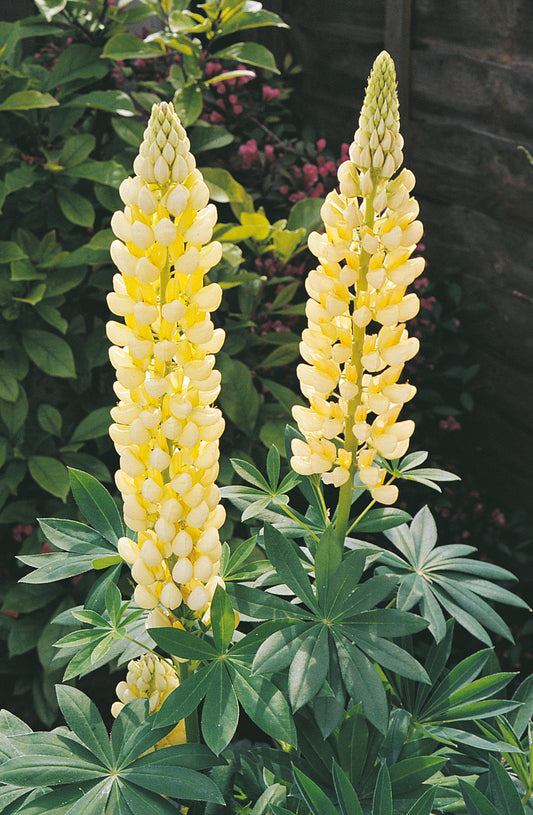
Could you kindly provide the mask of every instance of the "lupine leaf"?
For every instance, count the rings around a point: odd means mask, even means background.
[[[202,711],[202,718],[201,723],[203,736],[206,744],[217,756],[224,750],[231,740],[237,727],[239,716],[239,708],[237,698],[232,683],[225,666],[219,662],[215,667],[213,674],[213,680],[208,687]]]
[[[334,525],[330,525],[320,537],[317,547],[315,561],[315,584],[319,605],[325,610],[331,605],[330,594],[338,594],[339,573],[341,565],[342,555],[341,551],[336,541]]]
[[[353,531],[357,532],[358,534],[372,532],[378,532],[390,529],[406,523],[411,520],[411,516],[403,510],[395,508],[379,508],[370,511],[353,527]]]
[[[272,564],[283,583],[287,585],[296,596],[303,600],[311,611],[319,613],[318,606],[308,577],[303,568],[301,561],[292,546],[280,532],[273,527],[267,524],[264,529],[264,540],[266,552]]]
[[[336,793],[341,812],[341,815],[364,815],[354,789],[345,773],[335,760],[332,769],[332,774]]]
[[[408,794],[418,790],[419,786],[442,768],[446,763],[447,759],[439,756],[416,756],[399,761],[389,768],[391,784],[395,796],[399,796]]]
[[[83,693],[76,688],[72,688],[65,685],[58,685],[56,689],[58,703],[67,724],[76,735],[106,767],[110,767],[111,753],[107,731],[95,704]]]
[[[272,674],[287,667],[292,661],[296,652],[303,642],[309,627],[305,622],[287,626],[271,634],[258,648],[253,663],[253,671],[265,674]]]
[[[465,802],[469,815],[500,815],[499,811],[480,791],[470,784],[458,778],[459,786]],[[519,811],[513,815],[520,815]]]
[[[388,769],[386,764],[382,763],[379,771],[374,793],[373,802],[373,812],[380,815],[393,815],[393,803],[391,785]]]
[[[230,459],[232,466],[236,473],[242,477],[247,482],[252,484],[261,490],[270,494],[270,489],[267,482],[255,466],[243,460]]]
[[[241,703],[248,716],[265,732],[274,738],[295,746],[297,742],[295,726],[288,706],[282,693],[271,683],[263,677],[251,674],[250,670],[236,662],[232,662],[230,666],[234,688]]]
[[[177,767],[174,765],[164,766],[162,762],[152,762],[150,756],[144,756],[120,772],[122,780],[127,780],[144,789],[159,794],[164,790],[166,794],[181,800],[211,801],[224,804],[224,799],[215,783],[208,777],[188,768]]]
[[[210,665],[197,669],[194,674],[178,686],[166,699],[157,714],[155,720],[155,726],[159,727],[178,723],[181,719],[185,718],[196,709],[205,695],[210,684],[214,680],[213,673],[214,666]]]
[[[332,802],[321,788],[313,781],[296,768],[294,768],[295,785],[299,793],[314,815],[336,815],[336,810]]]
[[[294,712],[313,699],[317,694],[326,679],[329,663],[329,652],[328,631],[326,626],[320,625],[309,629],[308,635],[295,654],[289,670],[288,684],[290,701]]]
[[[431,815],[431,812],[436,794],[436,790],[434,788],[430,788],[418,799],[408,811],[407,815]]]
[[[347,690],[354,702],[362,702],[364,715],[380,732],[385,733],[387,729],[388,719],[388,704],[382,681],[374,667],[365,655],[354,646],[350,647],[344,638],[336,636],[336,644],[343,680]]]
[[[290,603],[286,600],[271,593],[236,583],[230,583],[227,587],[228,593],[232,599],[234,607],[238,613],[246,615],[254,619],[266,619],[270,620],[289,619],[295,620],[302,619],[311,619],[311,615],[297,605]]]
[[[117,506],[106,489],[93,477],[78,470],[69,469],[73,495],[80,510],[86,518],[102,536],[113,544],[124,534],[122,521]]]
[[[22,755],[9,760],[0,766],[0,780],[7,783],[34,788],[34,787],[73,783],[100,779],[107,774],[105,768],[73,757],[49,755]]]
[[[185,659],[208,660],[216,658],[219,654],[210,642],[201,639],[195,634],[176,628],[154,628],[147,631],[158,645],[172,655],[185,658]]]

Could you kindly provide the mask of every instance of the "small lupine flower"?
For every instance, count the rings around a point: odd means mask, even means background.
[[[300,352],[305,361],[297,370],[303,394],[309,399],[310,407],[295,407],[292,412],[306,441],[294,440],[291,464],[296,472],[307,475],[320,472],[323,482],[341,486],[357,472],[374,499],[387,505],[396,501],[397,487],[385,483],[386,469],[376,466],[376,453],[389,460],[405,455],[415,423],[397,420],[403,404],[415,396],[415,387],[400,380],[404,365],[418,352],[418,339],[409,336],[404,324],[418,313],[419,303],[416,293],[406,294],[406,289],[423,271],[424,259],[410,257],[422,235],[422,224],[417,220],[418,204],[409,194],[414,185],[414,175],[406,169],[397,174],[403,159],[394,66],[389,54],[382,52],[374,62],[359,122],[347,160],[338,168],[340,191],[329,193],[321,211],[326,233],[311,233],[308,245],[321,264],[309,274],[306,283],[308,328],[303,331]]]
[[[214,367],[215,355],[224,341],[224,331],[215,328],[209,316],[220,305],[221,289],[215,282],[204,286],[205,273],[221,259],[221,244],[211,239],[217,213],[189,148],[189,142],[171,104],[154,105],[134,167],[136,175],[121,183],[120,194],[126,209],[114,213],[111,224],[117,238],[111,245],[111,257],[121,273],[114,276],[114,291],[108,295],[108,308],[125,322],[109,321],[106,331],[111,342],[110,359],[116,370],[115,392],[120,402],[111,412],[114,422],[109,431],[121,460],[115,479],[124,501],[124,517],[128,528],[138,533],[136,542],[125,536],[118,541],[119,554],[131,565],[137,605],[147,609],[178,609],[183,599],[191,610],[203,614],[213,594],[221,550],[218,530],[226,519],[215,480],[218,474],[219,440],[225,424],[219,409],[212,406],[220,390],[220,374]]]
[[[113,717],[117,717],[125,704],[137,698],[145,698],[149,700],[149,714],[154,713],[159,710],[167,697],[179,684],[179,679],[171,662],[151,654],[145,654],[140,659],[129,661],[126,680],[119,683],[116,688],[116,693],[119,701],[113,703],[111,709]],[[185,721],[181,720],[169,734],[158,743],[154,749],[159,749],[173,745],[186,743]]]

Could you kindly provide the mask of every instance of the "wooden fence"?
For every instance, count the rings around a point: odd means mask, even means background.
[[[450,266],[460,266],[465,282],[473,283],[487,307],[476,327],[472,361],[481,364],[472,449],[479,463],[516,505],[532,506],[533,474],[533,264],[533,169],[519,145],[533,151],[533,2],[526,0],[327,0],[272,0],[263,5],[281,14],[291,27],[290,32],[275,34],[274,48],[290,50],[303,68],[300,91],[296,100],[302,120],[311,123],[336,141],[351,141],[369,69],[378,52],[385,46],[395,59],[399,81],[402,129],[406,139],[406,164],[415,172],[430,273],[443,275]]]

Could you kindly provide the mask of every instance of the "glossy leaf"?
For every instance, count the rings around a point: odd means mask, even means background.
[[[212,54],[212,58],[235,60],[271,71],[275,73],[279,73],[272,54],[266,47],[256,43],[248,42],[238,42]]]
[[[72,351],[66,341],[54,334],[37,329],[27,329],[22,333],[22,342],[26,352],[35,365],[49,375],[64,378],[75,377],[76,373]]]
[[[70,483],[67,469],[61,462],[54,458],[47,456],[41,456],[35,455],[28,458],[28,467],[33,480],[46,491],[60,498],[64,501],[70,490]]]

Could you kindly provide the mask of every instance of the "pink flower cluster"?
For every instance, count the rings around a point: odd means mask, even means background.
[[[219,97],[214,104],[216,109],[207,110],[202,118],[212,124],[224,124],[228,116],[239,117],[244,112],[244,106],[235,91],[250,82],[254,77],[250,76],[241,76],[239,77],[231,77],[222,81],[212,82],[212,87]],[[206,63],[204,71],[207,78],[210,79],[224,72],[223,66],[219,61],[211,60]],[[244,64],[238,64],[237,70],[245,70]]]

